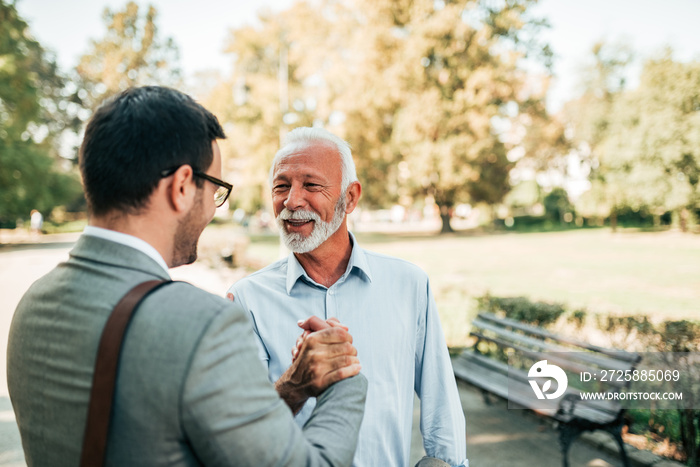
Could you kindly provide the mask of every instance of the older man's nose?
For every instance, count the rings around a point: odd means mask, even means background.
[[[293,211],[304,207],[306,203],[305,197],[302,189],[292,186],[289,191],[287,198],[284,203],[286,208]]]

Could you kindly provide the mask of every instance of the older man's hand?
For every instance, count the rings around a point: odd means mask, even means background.
[[[314,315],[306,320],[299,321],[298,326],[304,330],[297,340],[295,345],[292,349],[292,362],[295,361],[305,339],[310,333],[331,327],[339,327],[349,332],[349,327],[341,324],[337,318],[333,317],[325,321],[324,321]]]
[[[336,320],[328,323],[315,316],[299,323],[300,328],[304,329],[296,356],[292,364],[278,380],[275,385],[278,392],[295,414],[301,409],[308,398],[317,396],[328,387],[336,382],[359,373],[361,369],[356,349],[352,344],[352,337],[348,332],[347,327],[343,326]]]

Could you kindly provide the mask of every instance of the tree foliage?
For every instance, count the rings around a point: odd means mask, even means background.
[[[364,188],[363,203],[374,207],[429,196],[444,210],[444,230],[449,230],[450,209],[456,202],[497,204],[509,189],[508,174],[512,164],[506,156],[511,144],[504,135],[504,128],[521,113],[536,108],[542,97],[529,92],[521,60],[533,54],[548,58],[548,50],[530,39],[542,24],[528,15],[534,0],[495,2],[486,0],[432,1],[355,0],[351,2],[321,0],[312,3],[300,2],[287,12],[261,17],[259,26],[232,31],[229,50],[235,58],[235,73],[213,100],[220,101],[233,88],[233,104],[219,112],[232,125],[238,147],[231,152],[255,156],[261,173],[245,178],[259,184],[279,143],[278,136],[287,127],[320,123],[349,141],[353,148],[358,172]],[[280,88],[283,74],[287,85]]]
[[[135,2],[130,2],[121,10],[111,11],[108,7],[104,11],[102,18],[106,28],[106,34],[99,40],[92,40],[87,53],[82,56],[76,70],[81,91],[79,95],[86,107],[93,110],[105,99],[130,87],[151,84],[175,86],[180,85],[180,71],[176,65],[178,58],[178,49],[172,38],[160,39],[157,26],[157,9],[151,5],[144,9],[140,8]]]
[[[408,180],[420,191],[432,195],[440,208],[443,219],[443,231],[450,231],[449,216],[452,206],[459,201],[493,205],[501,202],[509,189],[508,176],[512,163],[507,159],[508,143],[500,124],[505,127],[528,105],[531,97],[526,88],[527,75],[519,65],[533,46],[520,40],[524,30],[536,24],[527,17],[528,8],[534,3],[529,1],[497,2],[454,1],[445,3],[443,7],[435,7],[433,2],[427,2],[413,14],[411,32],[401,61],[404,66],[405,98],[397,119],[395,139],[413,175]]]
[[[17,218],[28,218],[31,209],[37,209],[49,215],[53,207],[72,201],[81,191],[77,177],[59,166],[55,138],[65,129],[74,128],[77,122],[66,110],[70,103],[65,86],[65,80],[59,73],[55,61],[32,36],[26,23],[18,14],[14,5],[0,0],[0,223],[12,225]]]
[[[233,59],[233,72],[217,86],[203,102],[217,114],[225,127],[229,140],[221,144],[226,160],[226,170],[236,168],[233,180],[237,188],[236,204],[251,212],[262,208],[269,200],[267,178],[271,161],[288,129],[298,126],[311,126],[322,110],[317,94],[319,86],[309,81],[317,71],[311,64],[322,56],[324,26],[328,26],[318,10],[305,3],[300,3],[294,8],[278,14],[260,13],[257,26],[247,26],[231,31],[226,49]]]
[[[676,212],[681,216],[687,216],[687,211],[700,205],[700,82],[700,62],[686,63],[674,62],[669,54],[661,59],[648,61],[643,69],[639,88],[622,95],[615,106],[604,148],[604,163],[609,175],[609,182],[624,188],[624,200],[626,205],[637,208],[648,207],[659,214],[669,211]]]
[[[587,195],[588,201],[597,200],[589,205],[603,215],[610,215],[614,226],[617,212],[624,208],[649,210],[658,217],[669,211],[676,213],[682,230],[686,228],[685,222],[690,212],[700,206],[700,149],[700,62],[685,63],[674,61],[670,49],[660,58],[647,60],[642,70],[638,88],[626,90],[622,79],[624,68],[629,61],[629,53],[618,48],[616,53],[610,53],[611,48],[599,44],[593,49],[596,60],[596,79],[589,81],[587,90],[583,97],[569,105],[569,117],[577,141],[585,145],[593,162],[592,191]]]

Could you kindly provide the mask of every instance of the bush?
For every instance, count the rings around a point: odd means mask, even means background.
[[[543,327],[553,323],[566,311],[563,305],[557,303],[533,302],[525,297],[492,297],[487,295],[479,299],[479,304],[480,308],[488,311],[494,313],[502,312],[508,318]]]
[[[562,187],[554,187],[551,192],[544,197],[543,202],[545,210],[545,216],[553,220],[563,223],[565,222],[564,218],[566,213],[573,214],[574,212],[574,208],[568,197],[568,193]]]
[[[650,321],[647,316],[639,316],[595,315],[589,320],[585,310],[567,311],[563,304],[531,301],[526,297],[495,297],[486,295],[478,299],[480,309],[533,325],[551,328],[560,318],[564,318],[559,324],[572,324],[579,335],[586,324],[595,326],[599,335],[601,330],[609,341],[618,344],[611,346],[644,352],[696,352],[700,347],[700,321],[681,320],[677,321],[668,321],[656,324]],[[700,410],[630,410],[629,415],[631,432],[653,433],[667,438],[672,442],[680,443],[687,457],[688,465],[699,465],[700,457]],[[619,345],[622,341],[626,345]]]

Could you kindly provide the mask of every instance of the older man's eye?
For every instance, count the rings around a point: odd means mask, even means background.
[[[275,192],[279,192],[288,190],[289,189],[289,185],[283,184],[278,184],[273,187],[273,191]]]

